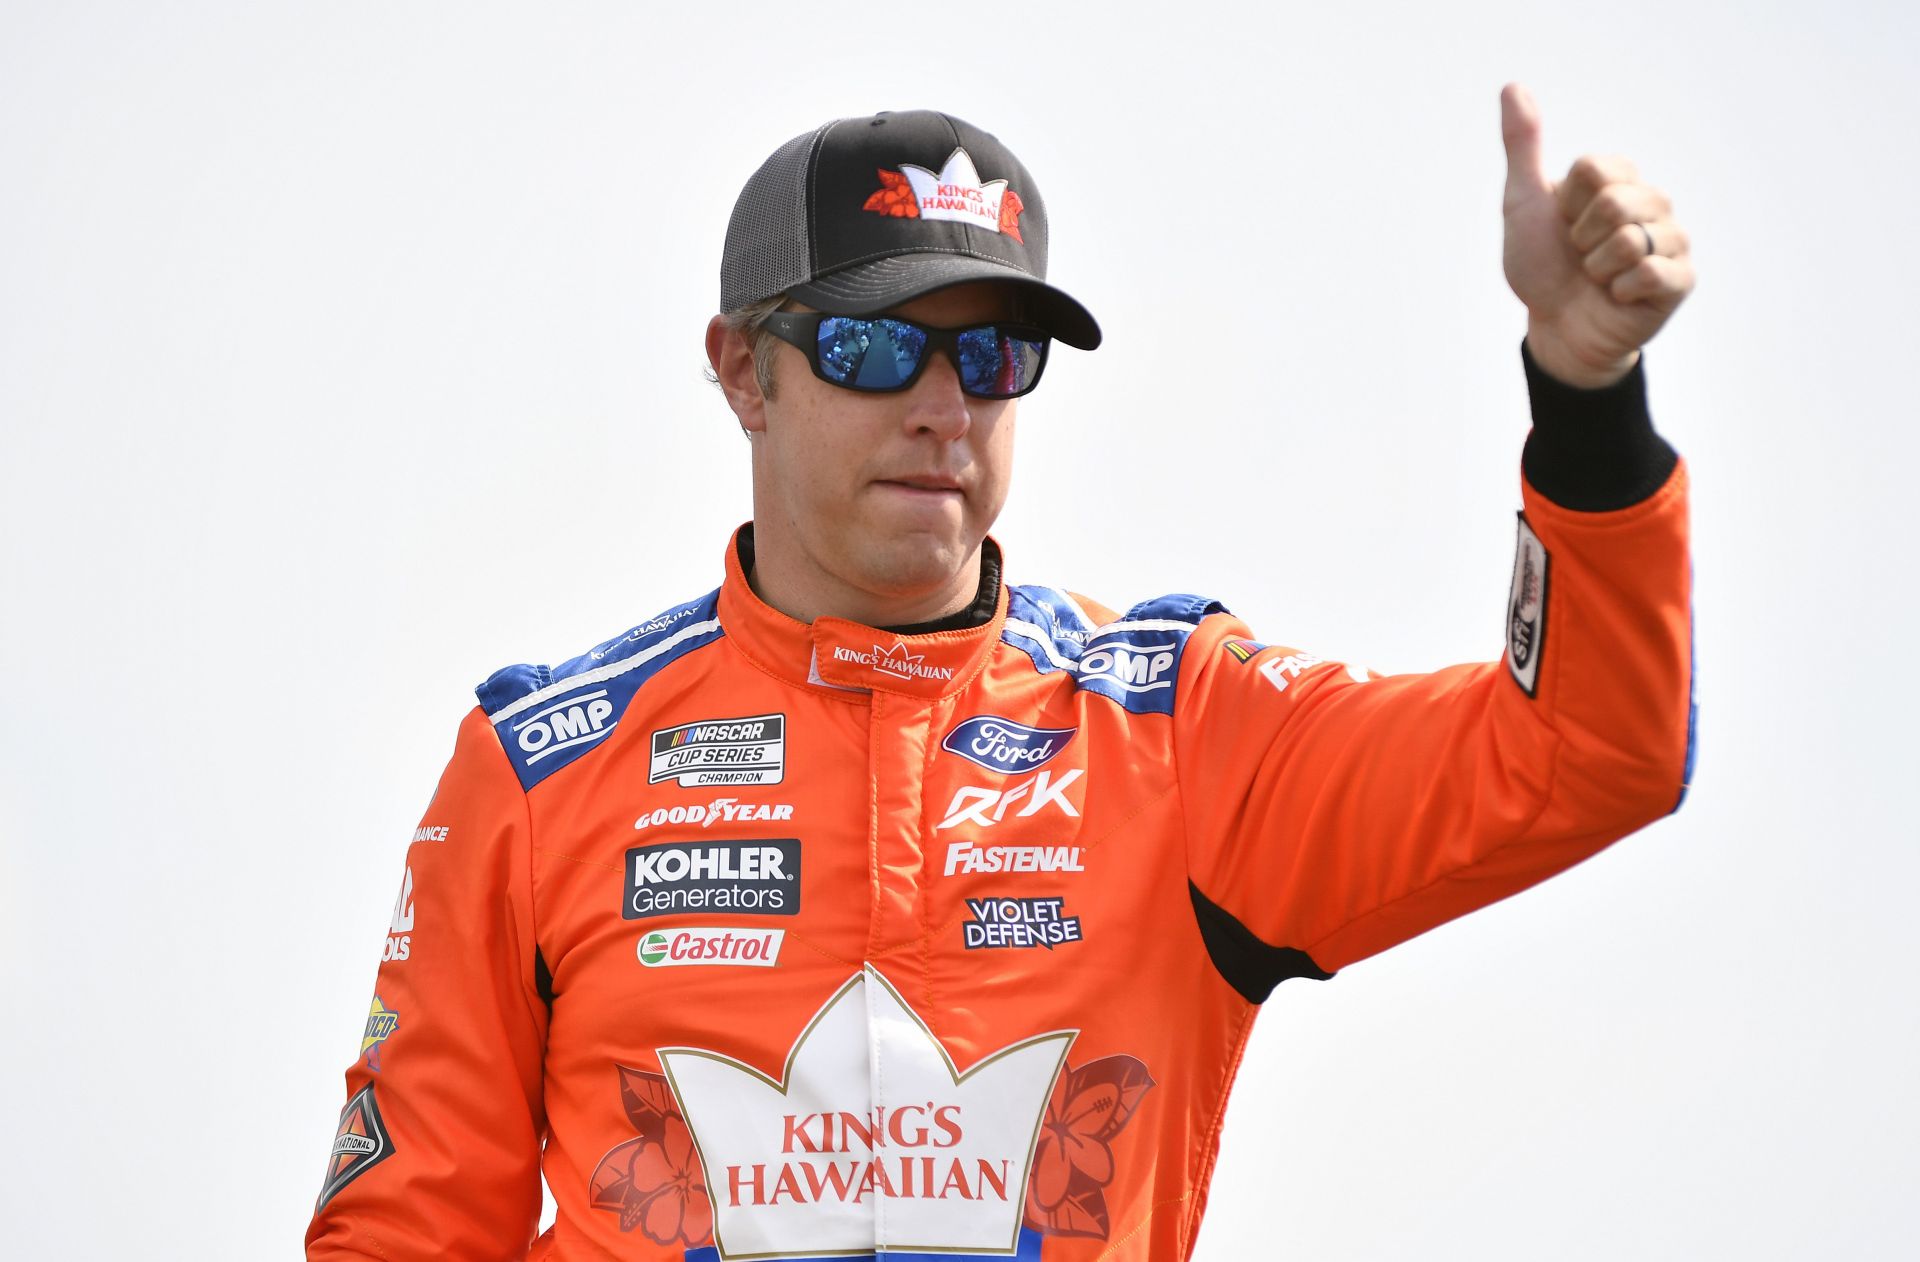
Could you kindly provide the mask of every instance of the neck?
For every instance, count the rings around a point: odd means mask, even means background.
[[[821,617],[832,617],[899,632],[945,630],[983,622],[990,618],[998,596],[999,568],[997,549],[989,541],[974,549],[949,581],[930,588],[895,592],[876,592],[854,586],[805,562],[805,557],[789,557],[777,532],[761,539],[750,526],[740,537],[740,561],[752,591],[765,604],[798,621],[810,623]]]

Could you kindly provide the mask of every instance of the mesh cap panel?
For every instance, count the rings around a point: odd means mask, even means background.
[[[792,288],[810,278],[812,269],[807,230],[806,189],[809,159],[826,126],[792,139],[773,153],[748,181],[737,200],[730,219],[722,258],[720,311],[732,311]]]

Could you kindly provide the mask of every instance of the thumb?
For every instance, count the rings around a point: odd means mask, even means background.
[[[1506,198],[1510,202],[1517,198],[1552,192],[1552,183],[1547,177],[1542,159],[1540,113],[1535,100],[1525,87],[1516,82],[1504,85],[1501,95],[1502,131],[1507,160]]]

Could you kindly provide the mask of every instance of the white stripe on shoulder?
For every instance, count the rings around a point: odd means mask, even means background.
[[[572,676],[525,695],[491,716],[491,721],[497,725],[549,698],[573,691],[581,687],[604,682],[628,672],[669,651],[688,639],[702,636],[719,629],[721,624],[718,617],[686,627],[651,648],[626,659]]]
[[[1041,650],[1056,668],[1077,673],[1078,663],[1059,654],[1048,631],[1034,624],[1021,619],[1007,618],[1004,624],[1005,631],[1033,644]]]
[[[1112,634],[1142,631],[1192,631],[1197,623],[1172,619],[1146,619],[1131,621],[1119,621],[1107,624],[1096,629],[1090,638],[1096,639]]]
[[[1043,589],[1057,596],[1067,611],[1071,613],[1079,622],[1079,630],[1092,631],[1097,625],[1070,593],[1063,589],[1055,587],[1047,587]]]

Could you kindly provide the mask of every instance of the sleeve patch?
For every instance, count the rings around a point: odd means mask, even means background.
[[[1530,698],[1536,696],[1539,672],[1547,626],[1547,603],[1549,598],[1550,556],[1522,513],[1518,518],[1518,534],[1508,606],[1507,631],[1507,661],[1514,680]]]

